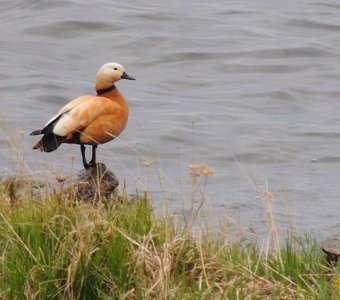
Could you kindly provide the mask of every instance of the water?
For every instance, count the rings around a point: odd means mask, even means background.
[[[17,154],[8,143],[8,135],[12,136],[22,148],[22,155],[32,171],[45,170],[67,174],[82,168],[78,146],[63,145],[56,153],[44,154],[30,150],[37,139],[28,136],[29,132],[40,127],[68,101],[79,95],[93,93],[94,78],[99,67],[106,62],[117,61],[124,65],[128,74],[137,78],[135,82],[121,81],[117,85],[129,101],[132,110],[128,126],[119,139],[98,148],[99,160],[106,163],[131,190],[148,188],[153,194],[156,206],[166,198],[166,205],[177,211],[187,212],[190,206],[190,179],[187,168],[193,162],[206,164],[217,172],[209,178],[206,189],[207,203],[211,208],[210,222],[214,224],[226,214],[244,225],[259,231],[264,219],[263,191],[268,190],[274,197],[273,205],[276,218],[282,224],[293,222],[300,231],[311,230],[320,235],[338,233],[340,204],[340,121],[339,117],[340,105],[340,5],[337,0],[319,1],[251,1],[159,1],[65,1],[51,2],[35,1],[2,1],[0,16],[0,67],[1,125],[4,131],[1,135],[0,166],[3,174],[13,174],[17,168]],[[153,166],[145,166],[144,161],[153,161]]]

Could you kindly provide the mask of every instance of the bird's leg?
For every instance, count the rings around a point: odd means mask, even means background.
[[[93,145],[92,148],[92,157],[90,162],[89,163],[90,166],[92,167],[96,166],[96,151],[97,145]]]
[[[85,155],[85,149],[86,151],[85,145],[82,144],[80,145],[82,158],[84,168],[87,169],[90,167],[90,164],[87,163]]]

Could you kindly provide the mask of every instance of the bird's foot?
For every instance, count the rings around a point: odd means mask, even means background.
[[[93,168],[96,167],[97,163],[94,161],[93,163],[92,159],[89,163],[85,163],[83,164],[85,169]]]

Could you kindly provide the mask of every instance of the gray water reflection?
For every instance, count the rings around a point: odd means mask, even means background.
[[[190,205],[190,186],[187,166],[193,162],[204,163],[217,171],[210,179],[206,192],[215,217],[220,213],[235,213],[242,224],[252,226],[263,221],[263,201],[260,193],[267,189],[276,197],[273,204],[279,221],[288,222],[287,212],[293,216],[299,230],[311,229],[322,234],[331,231],[338,231],[340,160],[340,121],[338,115],[340,108],[340,49],[339,20],[340,6],[335,0],[319,1],[193,1],[156,2],[152,1],[85,1],[76,0],[52,2],[36,1],[3,1],[0,16],[0,84],[2,133],[0,139],[1,173],[12,174],[17,168],[17,154],[9,150],[8,136],[15,136],[22,148],[22,155],[31,170],[55,170],[66,174],[81,167],[78,147],[64,145],[56,152],[47,155],[31,151],[34,140],[26,135],[32,130],[38,128],[68,101],[77,95],[93,93],[93,84],[96,71],[104,62],[117,61],[123,63],[129,74],[137,78],[136,82],[118,82],[119,87],[130,101],[131,115],[128,127],[119,139],[100,148],[99,159],[115,170],[119,178],[125,178],[130,190],[148,188],[154,193],[154,199],[172,199],[166,203],[175,210],[188,209]],[[143,165],[150,159],[160,170]]]

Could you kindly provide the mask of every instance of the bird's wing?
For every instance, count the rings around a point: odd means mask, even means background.
[[[66,114],[79,105],[80,105],[92,99],[94,97],[92,96],[83,96],[74,99],[67,104],[55,115],[47,122],[41,131],[42,134],[54,133],[54,128],[57,122]]]
[[[109,99],[102,97],[92,97],[89,101],[85,101],[77,105],[72,109],[68,110],[57,120],[53,129],[53,133],[60,136],[67,136],[77,131],[79,132],[83,130],[97,119],[99,116],[107,114],[115,114],[119,108],[119,105],[115,102]]]

